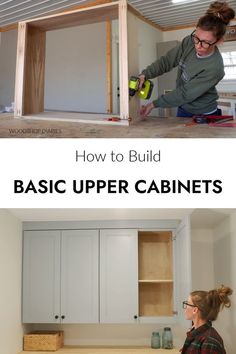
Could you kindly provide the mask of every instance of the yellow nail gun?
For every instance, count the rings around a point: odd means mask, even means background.
[[[152,81],[148,80],[145,81],[141,89],[139,89],[139,78],[134,76],[131,76],[129,82],[129,96],[134,96],[137,91],[139,96],[142,99],[149,99],[151,96],[153,89],[154,84],[153,83]]]

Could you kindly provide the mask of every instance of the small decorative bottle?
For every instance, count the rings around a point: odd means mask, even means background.
[[[151,348],[156,349],[160,348],[161,347],[160,342],[160,337],[159,332],[154,332],[152,333],[151,342]]]
[[[173,338],[172,334],[171,329],[170,327],[165,327],[162,335],[162,348],[167,349],[172,349],[173,347]]]

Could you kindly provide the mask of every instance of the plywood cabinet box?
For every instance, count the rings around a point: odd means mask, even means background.
[[[15,117],[24,117],[36,119],[57,120],[87,122],[93,122],[105,124],[121,125],[122,124],[128,125],[131,119],[135,119],[137,115],[139,102],[136,96],[129,101],[128,88],[128,77],[132,74],[138,75],[139,71],[137,54],[138,50],[137,30],[138,23],[133,8],[124,0],[118,0],[63,13],[25,21],[19,23],[18,32],[17,59],[16,67],[15,94],[15,109],[14,113]],[[44,102],[45,66],[46,31],[49,31],[87,24],[91,24],[99,22],[106,22],[108,27],[112,20],[118,20],[119,28],[119,81],[120,103],[119,114],[114,115],[121,120],[109,122],[109,118],[114,116],[112,108],[111,75],[111,50],[109,32],[107,32],[107,112],[99,114],[72,112],[45,111]]]
[[[176,228],[171,227],[161,228],[106,228],[92,229],[54,230],[32,230],[24,232],[23,281],[23,323],[148,323],[152,322],[171,323],[183,320],[182,307],[182,301],[187,298],[190,288],[191,279],[190,254],[190,239],[188,222],[184,220]]]

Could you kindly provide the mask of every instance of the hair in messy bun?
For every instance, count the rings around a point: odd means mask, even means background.
[[[208,10],[207,10],[205,15],[198,20],[197,26],[204,30],[208,31],[212,31],[217,40],[221,39],[224,35],[226,31],[226,27],[235,16],[235,11],[225,2],[215,1],[210,5]]]
[[[200,310],[201,314],[201,318],[204,320],[214,321],[217,317],[220,310],[221,310],[225,307],[229,308],[231,306],[231,302],[229,298],[229,297],[233,292],[231,288],[222,285],[221,288],[208,291],[194,291],[190,294],[193,304]]]

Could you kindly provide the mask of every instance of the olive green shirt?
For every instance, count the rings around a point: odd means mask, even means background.
[[[217,103],[218,95],[215,87],[220,80],[224,77],[224,66],[222,57],[217,47],[212,55],[204,57],[198,57],[193,42],[192,44],[191,36],[186,36],[181,43],[181,44],[172,49],[164,56],[147,67],[142,73],[145,75],[146,79],[151,79],[170,71],[173,68],[178,66],[178,71],[176,83],[176,89],[168,93],[157,98],[153,103],[155,107],[176,107],[180,106],[190,113],[197,114],[209,113],[213,111],[217,108]]]

